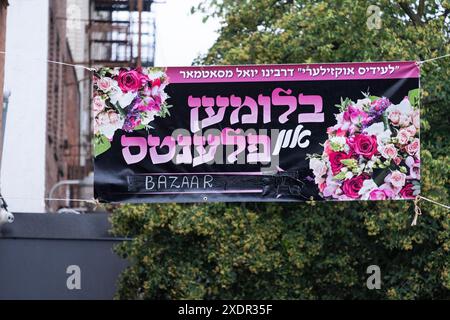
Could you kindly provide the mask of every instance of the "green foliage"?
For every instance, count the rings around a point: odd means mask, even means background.
[[[103,135],[98,135],[94,137],[94,156],[96,157],[101,154],[105,152],[111,148],[111,144],[107,137]]]
[[[414,214],[413,201],[387,202],[265,204],[126,205],[118,208],[112,218],[114,233],[135,238],[118,246],[117,252],[131,262],[131,266],[124,272],[119,283],[118,298],[175,299],[242,299],[354,298],[363,299],[414,299],[423,298],[450,299],[450,215],[449,210],[421,201],[422,214],[416,227],[409,226]],[[222,22],[219,38],[207,55],[196,62],[207,64],[286,63],[398,60],[423,60],[450,53],[450,1],[399,1],[380,0],[376,3],[382,10],[382,26],[380,30],[367,28],[367,8],[373,1],[350,0],[322,1],[264,0],[211,0],[195,9],[220,18]],[[422,195],[443,203],[449,204],[449,140],[448,120],[450,97],[450,58],[426,63],[422,66],[421,93],[422,133]],[[366,268],[372,264],[379,265],[382,273],[382,290],[367,290],[366,285]]]

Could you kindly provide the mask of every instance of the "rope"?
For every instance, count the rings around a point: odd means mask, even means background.
[[[45,60],[49,63],[61,65],[74,67],[75,68],[81,68],[92,72],[97,70],[95,68],[87,67],[83,65],[76,64],[72,64],[58,61],[50,60]],[[6,52],[4,51],[0,51],[0,54],[2,54],[6,55]]]
[[[432,203],[436,205],[440,206],[446,209],[450,209],[450,206],[449,205],[445,205],[441,203],[435,201],[428,198],[422,197],[423,196],[418,196],[419,198]]]
[[[414,209],[415,213],[414,218],[411,224],[411,226],[416,226],[417,224],[418,217],[423,214],[422,213],[421,209],[419,206],[419,201],[422,199],[429,202],[442,207],[448,210],[450,209],[450,206],[446,205],[443,204],[427,198],[419,195],[414,199]]]
[[[417,62],[418,65],[424,64],[424,63],[437,60],[442,59],[449,57],[450,57],[450,54],[445,54],[447,55],[444,55],[433,58],[420,61]]]
[[[41,199],[45,201],[62,201],[81,202],[87,202],[92,204],[97,205],[99,204],[98,200],[94,198],[89,199],[69,198],[50,198],[46,197],[42,198],[20,197],[7,197],[8,199],[25,200],[41,200]]]

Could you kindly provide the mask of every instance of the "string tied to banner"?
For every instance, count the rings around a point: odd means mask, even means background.
[[[442,59],[450,57],[450,54],[447,54],[433,58],[428,59],[419,61],[417,61],[417,65],[420,66],[425,63],[433,61]]]
[[[414,218],[411,224],[411,226],[415,226],[417,225],[417,221],[420,215],[422,215],[422,212],[420,207],[419,206],[419,202],[420,200],[424,200],[444,208],[448,210],[450,209],[450,206],[448,205],[443,204],[428,198],[418,195],[414,200],[414,211],[415,213]]]
[[[50,60],[46,60],[46,62],[54,64],[62,65],[77,68],[81,68],[89,71],[92,72],[96,71],[96,68],[90,67],[88,67],[84,65],[78,64],[73,64],[65,62],[59,61]],[[0,51],[0,54],[6,55],[6,51]]]

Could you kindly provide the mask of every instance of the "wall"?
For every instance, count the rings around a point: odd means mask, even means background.
[[[48,95],[46,149],[46,195],[50,191],[53,185],[62,180],[82,178],[84,176],[79,169],[80,157],[80,97],[78,81],[75,68],[58,64],[48,64]],[[66,36],[66,1],[56,0],[50,0],[49,33],[49,60],[60,61],[73,64],[74,62]],[[70,205],[64,201],[53,201],[48,203],[47,207],[53,210]],[[58,198],[66,198],[67,187],[62,186],[52,196]],[[72,192],[69,197],[77,199],[77,195]],[[75,186],[71,191],[76,191]]]
[[[114,238],[109,234],[110,226],[108,219],[109,215],[105,213],[73,214],[46,214],[18,213],[14,223],[0,227],[0,300],[5,299],[112,299],[116,290],[116,282],[120,273],[127,266],[127,262],[113,253],[113,246],[130,239]],[[72,284],[71,277],[75,271],[67,270],[71,266],[79,266],[79,287],[68,287],[67,283]]]
[[[7,4],[7,0],[0,0],[0,51],[5,51],[6,31]],[[3,106],[3,100],[4,78],[4,65],[5,55],[0,52],[0,106]],[[2,132],[0,126],[0,165],[1,163],[1,159],[2,153],[1,155],[2,145]],[[2,118],[3,114],[0,111],[0,125],[2,122]]]
[[[5,136],[1,173],[1,190],[12,211],[44,212],[45,207],[44,203],[45,189],[45,154],[46,132],[47,94],[47,71],[49,4],[48,0],[31,0],[27,1],[11,1],[8,10],[6,36],[5,85],[11,90]]]
[[[74,61],[80,64],[85,64],[89,61],[88,44],[88,34],[89,4],[89,0],[67,0],[67,37]],[[80,166],[86,166],[92,169],[91,141],[90,136],[91,132],[90,117],[91,89],[91,83],[92,73],[79,67],[76,71],[79,82],[79,86],[81,98],[80,131],[81,139],[80,162]]]
[[[52,64],[49,64],[47,125],[46,178],[46,191],[47,195],[56,182],[63,180],[79,180],[87,176],[92,169],[91,163],[85,161],[85,157],[91,158],[89,151],[91,143],[85,138],[90,131],[89,121],[90,87],[91,73],[84,69]],[[72,1],[50,0],[49,51],[49,59],[74,64],[86,64],[87,58],[87,49],[86,20],[89,16],[89,1],[85,0]],[[85,198],[80,193],[80,189],[77,185],[70,187],[70,193],[66,193],[68,186],[62,186],[52,196],[58,198]],[[79,207],[80,203],[70,203],[66,201],[53,201],[47,204],[47,208],[54,211],[61,207],[73,206]],[[92,191],[87,198],[93,198]]]

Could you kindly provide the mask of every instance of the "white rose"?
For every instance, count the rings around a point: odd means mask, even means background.
[[[125,108],[130,105],[137,95],[137,92],[129,92],[125,94],[121,91],[119,87],[114,87],[113,92],[110,97],[111,103],[115,104],[118,103],[121,108]]]
[[[363,109],[363,106],[368,105],[370,105],[371,101],[369,98],[364,98],[366,99],[358,99],[355,105],[353,105],[359,109]]]
[[[104,135],[109,139],[111,140],[113,137],[116,130],[122,128],[122,127],[124,123],[124,119],[120,116],[116,114],[113,112],[104,112],[99,114],[97,118],[98,128],[98,132]]]
[[[346,138],[341,136],[335,136],[337,137],[333,137],[330,139],[332,143],[338,144],[342,146],[343,145],[346,143]]]
[[[378,144],[383,144],[389,141],[390,137],[391,137],[392,133],[389,129],[385,130],[384,123],[382,122],[378,122],[373,124],[367,128],[363,130],[363,132],[369,135],[376,135]]]
[[[370,192],[374,189],[378,188],[377,184],[375,183],[373,179],[366,179],[365,181],[364,179],[363,185],[359,191],[358,194],[362,196],[362,200],[368,200]]]
[[[386,110],[387,113],[389,114],[394,111],[398,111],[405,116],[409,116],[408,117],[413,114],[413,109],[408,99],[404,98],[401,103],[397,105],[390,105]]]
[[[315,177],[320,177],[324,176],[327,172],[327,167],[324,161],[322,161],[316,158],[312,158],[311,160],[310,158],[310,169],[313,170]]]

